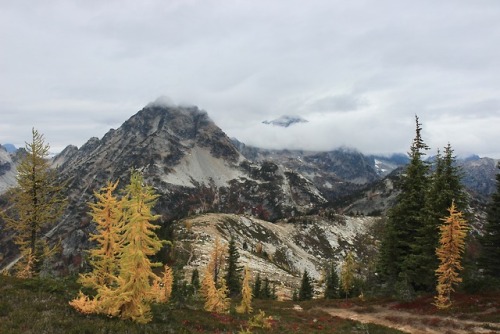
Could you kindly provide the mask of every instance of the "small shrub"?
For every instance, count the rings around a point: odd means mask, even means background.
[[[271,329],[273,320],[272,316],[270,316],[266,317],[266,315],[264,311],[260,310],[258,311],[260,312],[253,317],[249,319],[248,324],[250,328],[254,328]]]
[[[411,301],[415,299],[415,292],[412,286],[406,281],[399,281],[395,284],[394,288],[395,296],[398,300],[403,301]]]

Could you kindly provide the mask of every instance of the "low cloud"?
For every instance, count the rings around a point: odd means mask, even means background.
[[[155,100],[147,104],[147,107],[175,107],[176,105],[171,98],[165,95],[162,95]]]
[[[335,112],[345,112],[354,111],[364,107],[368,105],[368,102],[365,98],[349,94],[339,94],[341,95],[328,96],[317,100],[310,104],[310,109],[314,111]]]
[[[72,2],[62,6],[49,2],[0,2],[1,49],[0,108],[2,115],[0,142],[23,144],[33,125],[42,131],[53,146],[80,145],[93,136],[101,137],[111,127],[115,128],[162,93],[172,97],[152,102],[161,105],[196,105],[205,110],[225,132],[245,142],[261,146],[272,145],[277,148],[300,147],[321,150],[344,146],[354,147],[366,152],[406,152],[414,134],[414,114],[420,115],[430,147],[441,147],[450,141],[456,150],[467,150],[481,155],[490,154],[500,158],[498,124],[500,105],[500,1],[413,1],[383,0],[372,2],[318,0],[310,3],[294,0],[213,3],[199,0],[170,2],[152,0],[139,6],[133,0]],[[263,120],[297,114],[311,121],[283,131],[260,124]]]

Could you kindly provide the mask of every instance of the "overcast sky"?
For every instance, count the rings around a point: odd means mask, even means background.
[[[21,146],[30,139],[33,126],[43,133],[55,152],[70,144],[80,146],[93,136],[101,138],[110,128],[116,128],[151,101],[167,95],[175,104],[198,105],[230,136],[248,144],[264,147],[327,150],[342,146],[354,147],[365,153],[407,152],[415,133],[414,116],[418,115],[423,126],[423,140],[435,151],[450,142],[458,155],[471,154],[500,158],[500,1],[496,0],[337,0],[278,1],[264,0],[235,1],[141,0],[22,1],[0,0],[0,142]],[[260,123],[286,114],[302,116],[310,122],[284,129]]]

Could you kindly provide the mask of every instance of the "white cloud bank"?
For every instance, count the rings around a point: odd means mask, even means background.
[[[369,153],[407,152],[414,134],[414,114],[419,115],[424,128],[424,140],[435,150],[450,142],[458,154],[474,153],[500,158],[500,135],[497,130],[500,118],[500,2],[495,0],[467,1],[463,0],[419,1],[381,0],[332,1],[328,0],[298,1],[159,1],[38,1],[0,1],[1,54],[0,59],[0,143],[11,142],[20,146],[29,137],[32,125],[41,130],[55,151],[69,144],[81,145],[91,136],[102,136],[110,128],[115,128],[148,103],[163,95],[169,95],[176,103],[199,105],[228,134],[252,145],[323,150],[345,145]],[[286,114],[300,115],[310,122],[285,129],[267,126],[260,123]]]

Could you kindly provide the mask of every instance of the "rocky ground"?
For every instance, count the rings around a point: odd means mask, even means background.
[[[374,238],[368,234],[376,219],[371,217],[350,217],[337,215],[330,218],[315,216],[309,216],[295,219],[293,223],[287,222],[272,223],[249,216],[229,214],[204,214],[179,221],[175,226],[176,251],[185,262],[185,269],[187,278],[195,267],[201,272],[208,261],[209,255],[216,238],[227,244],[232,237],[235,241],[240,253],[240,265],[248,266],[254,277],[259,273],[263,279],[267,277],[272,284],[276,284],[279,299],[290,299],[294,290],[300,286],[300,281],[303,271],[307,270],[316,283],[318,295],[322,293],[321,281],[324,269],[329,262],[334,260],[340,263],[348,250],[361,251],[358,246],[361,235],[374,243]]]

